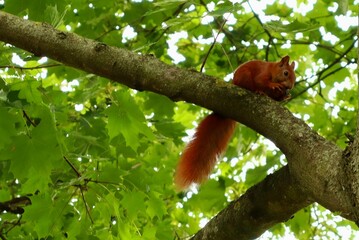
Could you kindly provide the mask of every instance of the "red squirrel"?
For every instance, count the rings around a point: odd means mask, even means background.
[[[175,179],[175,184],[180,191],[187,188],[193,183],[201,183],[208,178],[208,176],[214,167],[218,157],[224,152],[235,129],[236,121],[221,116],[215,113],[212,113],[201,121],[195,132],[193,139],[189,142],[181,156],[176,172]],[[277,101],[281,101],[290,98],[289,90],[293,88],[295,81],[295,75],[294,71],[295,63],[289,64],[289,56],[285,56],[278,62],[268,62],[257,60],[249,61],[239,66],[234,73],[233,84],[246,89],[257,93],[266,95]]]

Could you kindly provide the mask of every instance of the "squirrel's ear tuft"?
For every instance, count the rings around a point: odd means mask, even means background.
[[[282,66],[285,65],[289,65],[289,61],[290,57],[288,55],[284,57],[283,57],[280,62],[281,67]]]

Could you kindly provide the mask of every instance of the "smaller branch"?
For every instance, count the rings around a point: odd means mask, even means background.
[[[304,88],[304,89],[294,96],[292,97],[294,98],[299,96],[303,94],[309,90],[307,89],[310,89],[314,87],[319,84],[319,83],[323,81],[328,77],[339,71],[343,69],[344,68],[340,67],[336,69],[335,69],[332,71],[328,73],[324,76],[321,78],[318,77],[317,81],[316,81],[308,86],[309,87]],[[345,67],[350,64],[351,63],[349,63],[345,65]]]
[[[225,19],[222,24],[216,36],[207,53],[202,63],[200,70],[200,72],[202,72],[205,64],[209,56],[209,55],[213,48],[216,43],[220,33],[222,32],[224,26],[227,21],[227,19]]]
[[[312,88],[318,84],[326,78],[339,71],[344,68],[342,67],[338,67],[340,68],[335,69],[328,73],[324,75],[325,72],[327,71],[336,64],[340,62],[341,59],[345,58],[345,57],[355,46],[356,42],[358,42],[356,39],[348,48],[345,52],[344,52],[330,64],[325,68],[318,73],[317,76],[317,81],[311,84],[295,96],[299,96],[306,92],[308,89]],[[347,66],[348,65],[352,63],[350,62],[349,62],[345,65]]]
[[[9,68],[23,70],[32,70],[46,68],[62,66],[62,64],[49,64],[47,65],[41,65],[33,67],[24,67],[12,65],[0,65],[0,69]]]
[[[236,45],[237,41],[233,38],[233,34],[227,30],[222,28],[221,32],[225,34],[226,38],[231,42],[233,46]],[[214,21],[217,26],[218,29],[220,29],[222,24],[221,25],[220,18],[221,17],[218,17],[214,18]],[[205,8],[208,13],[210,13],[210,10],[208,8],[206,3],[202,0],[200,0],[200,4]],[[240,3],[236,3],[238,4],[242,4],[245,0],[244,0]]]
[[[34,127],[36,127],[37,126],[28,115],[25,111],[24,109],[23,111],[23,115],[28,122]]]
[[[173,18],[177,17],[181,12],[183,8],[186,4],[186,2],[185,2],[181,4],[180,4],[174,12],[174,13],[167,17],[168,18],[163,19],[163,22],[165,22]],[[166,27],[159,35],[157,39],[153,41],[154,44],[158,42],[167,32],[170,28],[171,27]],[[160,27],[156,26],[150,30],[146,35],[146,37],[150,35],[155,32]],[[140,18],[142,19],[138,22],[142,22],[143,18],[147,17],[144,15]],[[152,43],[150,49],[153,46]]]
[[[108,184],[118,186],[120,186],[120,184],[118,183],[108,181],[104,181],[98,180],[87,179],[88,182],[90,182],[98,184]]]
[[[349,32],[350,34],[349,33],[347,37],[340,40],[335,46],[335,47],[340,46],[338,47],[342,46],[343,43],[349,40],[350,41],[352,41],[354,37],[355,33],[353,32]],[[357,41],[359,37],[357,34],[357,37],[355,41]]]
[[[88,215],[92,224],[94,224],[94,222],[90,213],[90,209],[88,204],[87,203],[81,187],[79,187],[82,197],[82,199],[83,199],[86,211],[86,212]]]
[[[24,213],[24,207],[31,205],[31,200],[26,196],[22,196],[20,197],[16,197],[8,201],[2,202],[0,202],[0,213],[1,213],[5,211],[9,213],[16,214],[20,214]]]
[[[12,226],[4,233],[7,234],[13,229],[17,226],[20,226],[21,224],[22,215],[21,214],[19,218],[14,224],[13,222]],[[1,238],[3,239],[6,239],[2,234],[1,236],[5,238]]]
[[[221,23],[221,17],[217,17],[213,19],[215,23],[217,28],[219,29],[219,33],[223,33],[226,37],[226,38],[232,45],[237,47],[238,43],[238,40],[234,37],[233,33],[226,29],[224,27],[225,22],[229,20],[227,19]],[[235,56],[237,56],[238,62],[241,63],[243,62],[243,57],[245,54],[247,49],[244,49],[244,51],[238,51],[235,52]],[[226,51],[223,47],[222,45],[221,45],[224,55],[225,55],[232,70],[233,71],[235,70],[232,64]],[[209,14],[211,12],[208,8],[206,3],[202,0],[200,0],[200,3],[206,10]],[[256,17],[250,17],[241,27],[241,28],[245,28],[247,24],[249,24],[251,20]],[[209,50],[205,59],[206,60],[208,57],[209,53],[212,49],[215,43],[216,42],[214,42]],[[242,56],[240,59],[238,56],[238,52],[242,52]],[[202,64],[200,72],[202,72],[205,62],[204,60],[204,63]],[[235,4],[242,4],[247,0],[243,0],[243,1]],[[233,14],[233,12],[230,13]]]
[[[268,44],[266,48],[266,56],[265,58],[268,62],[269,52],[270,46],[272,45],[274,37],[273,37],[269,31],[265,28],[263,23],[256,12],[253,9],[249,1],[247,2],[254,16],[262,27],[267,35],[268,35]],[[274,44],[273,45],[274,49],[278,56],[278,52]]]
[[[318,43],[316,43],[305,41],[293,39],[291,39],[291,44],[296,45],[311,45],[311,44],[315,45],[315,47],[324,49],[334,53],[335,54],[342,55],[342,53],[334,48],[333,46],[326,45]],[[286,41],[289,39],[284,39],[283,37],[282,41]]]
[[[321,75],[326,71],[332,67],[336,64],[340,62],[341,59],[345,57],[345,55],[346,55],[354,48],[357,41],[356,39],[348,48],[348,49],[344,52],[329,65],[318,74],[318,78],[320,78]]]
[[[265,60],[266,58],[268,61],[269,56],[269,52],[271,43],[273,39],[271,35],[268,41],[268,44],[266,48]]]
[[[99,36],[96,38],[95,39],[96,41],[100,41],[103,37],[110,33],[114,31],[118,31],[121,29],[115,29],[117,28],[113,27],[109,30],[104,32]]]
[[[67,158],[68,157],[64,156],[63,157],[68,164],[73,170],[76,174],[78,178],[79,177],[80,179],[81,175],[81,174],[75,167]]]

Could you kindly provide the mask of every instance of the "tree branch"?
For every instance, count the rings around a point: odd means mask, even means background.
[[[192,239],[220,240],[237,239],[253,239],[258,237],[265,231],[275,224],[289,220],[295,212],[305,207],[311,203],[307,198],[306,194],[299,189],[298,184],[295,180],[291,178],[288,167],[283,167],[273,175],[269,175],[260,183],[252,187],[243,195],[238,199],[232,202],[228,207],[223,210],[206,225],[206,227],[199,231]]]
[[[332,211],[340,212],[347,219],[355,219],[355,215],[352,211],[351,203],[343,183],[344,173],[342,163],[342,152],[339,147],[320,136],[301,120],[294,117],[286,108],[266,97],[254,94],[238,87],[200,73],[167,65],[153,57],[134,53],[127,50],[113,47],[66,32],[59,31],[46,24],[34,23],[0,11],[0,40],[33,53],[38,56],[46,56],[69,66],[102,76],[135,89],[150,91],[164,95],[176,101],[181,100],[208,108],[222,115],[236,120],[248,126],[274,142],[281,151],[287,156],[288,166],[278,171],[250,190],[216,217],[199,233],[206,236],[219,228],[213,228],[219,221],[226,225],[231,220],[232,231],[237,231],[235,226],[242,226],[242,230],[251,225],[248,236],[256,236],[274,224],[287,219],[299,209],[314,200]],[[264,220],[257,228],[253,226],[262,219]],[[269,209],[263,210],[263,206]]]

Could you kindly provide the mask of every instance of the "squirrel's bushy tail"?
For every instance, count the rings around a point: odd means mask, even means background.
[[[236,121],[222,117],[216,113],[212,113],[203,120],[199,125],[193,138],[186,147],[180,159],[176,172],[175,183],[178,189],[184,189],[193,183],[200,183],[207,179],[208,176],[214,167],[217,159],[225,150],[236,126]]]

